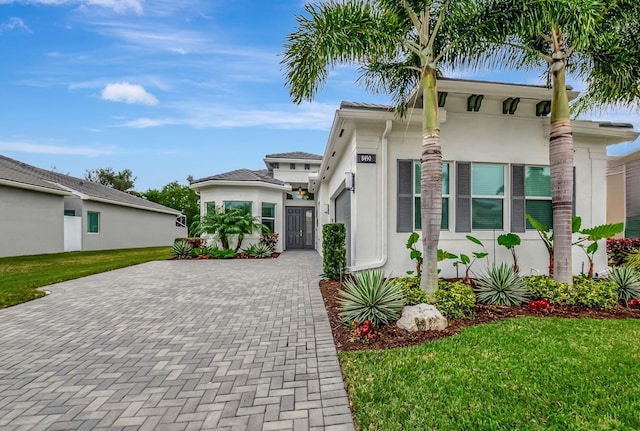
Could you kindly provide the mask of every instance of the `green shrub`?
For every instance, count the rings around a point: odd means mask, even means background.
[[[323,224],[322,235],[323,233],[323,273],[326,278],[333,279],[339,279],[341,275],[345,273],[346,267],[346,250],[345,246],[346,236],[346,229],[343,223]]]
[[[442,314],[449,318],[471,319],[473,316],[473,308],[476,302],[476,297],[471,287],[461,281],[455,282],[448,282],[443,280],[439,280],[439,288],[435,293],[435,306]]]
[[[414,305],[422,303],[429,303],[429,296],[424,290],[420,288],[420,277],[402,277],[400,278],[396,278],[395,281],[399,285],[403,295],[404,295],[404,301],[405,305]]]
[[[190,243],[184,240],[176,240],[172,247],[172,257],[176,259],[188,259],[192,257],[192,253],[193,247]]]
[[[545,275],[541,276],[533,276],[528,278],[526,284],[531,297],[535,299],[548,299],[552,305],[566,305],[570,306],[577,305],[589,307],[606,308],[610,308],[618,304],[618,290],[616,284],[611,282],[593,280],[584,276],[574,277],[574,284],[570,285],[556,282],[550,277]]]
[[[640,297],[640,274],[633,268],[626,266],[620,266],[616,267],[613,267],[608,277],[608,281],[615,283],[618,290],[618,296],[620,300],[627,302],[632,299]]]
[[[254,244],[252,244],[242,250],[242,253],[252,256],[255,252],[255,249],[256,245]]]
[[[640,271],[640,251],[635,251],[637,252],[631,253],[626,256],[625,265],[634,269],[637,271]]]
[[[235,258],[236,254],[235,250],[231,249],[221,249],[217,247],[213,247],[209,249],[209,256],[213,258],[220,259]]]
[[[204,247],[194,247],[192,250],[192,256],[197,258],[198,257],[202,255],[207,255],[210,253],[209,252],[208,248]]]
[[[376,328],[386,324],[397,319],[399,313],[404,305],[402,292],[400,286],[392,279],[387,278],[383,272],[378,270],[371,270],[358,273],[345,281],[345,290],[339,291],[338,300],[341,306],[340,319],[349,326],[355,321],[362,322],[369,319]]]
[[[573,290],[575,291],[576,305],[580,305],[592,308],[611,308],[618,305],[618,288],[615,283],[607,281],[599,281],[583,276],[576,276],[574,280]]]
[[[505,263],[498,265],[492,264],[486,273],[481,275],[476,281],[476,287],[475,291],[479,302],[486,304],[497,305],[519,305],[528,301],[529,293],[525,284],[525,280],[514,271],[513,267]]]
[[[250,256],[257,258],[266,258],[272,255],[273,253],[272,249],[267,245],[263,243],[258,243],[260,244],[255,245],[252,250],[250,254]]]
[[[271,232],[273,233],[262,233],[261,236],[259,243],[264,244],[268,247],[269,247],[273,254],[273,252],[275,252],[278,240],[279,235],[280,234],[276,233]]]

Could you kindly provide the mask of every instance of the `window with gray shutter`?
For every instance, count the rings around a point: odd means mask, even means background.
[[[397,160],[398,167],[397,210],[397,232],[413,232],[413,160]]]
[[[514,164],[511,168],[511,232],[525,232],[525,169],[524,165]]]
[[[455,216],[456,223],[455,232],[471,232],[471,162],[456,162],[456,198],[455,196],[456,207]]]

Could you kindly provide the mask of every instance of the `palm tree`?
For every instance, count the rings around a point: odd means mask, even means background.
[[[631,48],[617,49],[621,39],[610,34],[617,28],[631,28],[640,12],[640,1],[634,0],[484,0],[477,10],[480,16],[489,15],[494,16],[496,11],[503,12],[490,41],[495,43],[491,57],[474,57],[475,64],[488,62],[512,69],[534,69],[544,66],[547,70],[552,89],[549,147],[549,160],[551,172],[554,244],[554,279],[559,282],[572,283],[572,222],[573,178],[573,139],[566,83],[566,72],[574,73],[588,83],[590,97],[583,99],[586,107],[590,101],[610,102],[624,101],[624,89],[619,84],[618,77],[633,57],[637,62],[637,32],[628,36],[636,42]],[[624,55],[610,56],[611,49]],[[626,78],[626,83],[632,82],[632,78]]]
[[[494,31],[490,18],[474,24],[468,19],[475,0],[440,1],[422,0],[345,0],[341,2],[332,1],[309,3],[305,7],[308,16],[297,16],[298,27],[296,31],[288,35],[283,61],[289,93],[295,103],[313,99],[320,86],[326,82],[329,69],[340,64],[358,64],[362,73],[360,80],[370,91],[390,93],[400,115],[415,104],[414,89],[422,93],[421,209],[422,217],[422,237],[425,268],[422,273],[421,287],[430,294],[437,290],[437,254],[440,231],[442,204],[441,196],[442,162],[436,79],[439,62],[455,57],[457,50],[472,50],[485,32]]]

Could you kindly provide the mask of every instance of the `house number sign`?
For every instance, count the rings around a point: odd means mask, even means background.
[[[359,154],[361,153],[357,154],[357,163],[376,163],[376,154]]]

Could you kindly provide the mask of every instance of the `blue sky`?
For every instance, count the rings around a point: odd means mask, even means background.
[[[291,151],[323,152],[333,116],[341,100],[387,103],[387,97],[370,95],[354,84],[354,69],[344,66],[334,71],[314,102],[297,106],[290,102],[279,61],[286,35],[295,29],[295,14],[303,13],[303,0],[0,0],[0,154],[43,168],[82,177],[87,169],[111,167],[118,171],[129,167],[137,177],[136,190],[159,188],[175,179],[185,185],[188,174],[198,178],[238,168],[262,169],[264,154]],[[541,84],[539,74],[487,73],[451,74],[458,77]],[[639,113],[604,111],[591,118],[630,122],[640,129]],[[615,153],[625,153],[640,147],[639,141],[609,149]],[[568,80],[578,90],[582,85]]]

